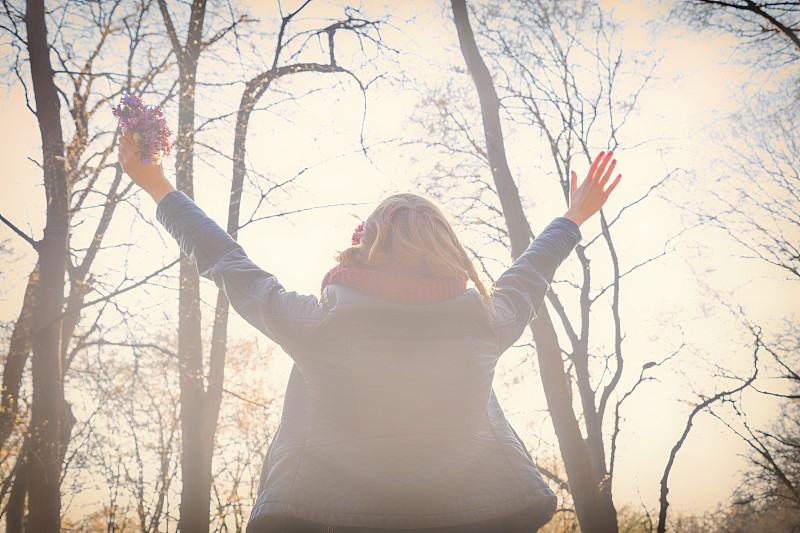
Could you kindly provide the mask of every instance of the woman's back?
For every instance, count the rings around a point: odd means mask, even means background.
[[[380,299],[341,285],[330,285],[323,294],[323,306],[329,298],[336,300],[328,316],[309,335],[309,345],[316,345],[312,355],[295,357],[298,367],[309,385],[310,392],[321,401],[320,409],[328,416],[347,425],[345,433],[365,435],[387,431],[471,431],[479,423],[490,393],[497,348],[489,319],[477,291],[467,291],[456,298],[435,304],[422,306],[400,304]],[[342,409],[326,405],[326,401],[341,400],[347,405]]]
[[[326,317],[308,331],[307,341],[292,348],[296,367],[290,380],[281,426],[270,447],[254,516],[263,519],[288,513],[315,522],[344,526],[410,528],[451,526],[503,517],[542,500],[554,498],[502,413],[491,387],[499,349],[491,319],[477,291],[470,290],[451,300],[424,306],[392,303],[341,285],[330,285],[323,296],[322,305],[328,309]]]
[[[285,291],[274,276],[251,263],[240,246],[183,194],[175,191],[159,202],[158,217],[197,266],[199,272],[225,290],[234,310],[281,346],[296,361],[286,391],[281,424],[268,451],[248,529],[261,530],[287,516],[321,524],[349,527],[409,529],[447,527],[496,519],[524,512],[552,512],[556,500],[506,419],[490,388],[498,357],[518,339],[543,300],[555,270],[581,238],[577,225],[564,218],[555,219],[537,238],[531,246],[497,281],[489,306],[476,289],[464,290],[455,297],[425,305],[399,303],[350,286],[344,280],[327,284],[320,299]]]

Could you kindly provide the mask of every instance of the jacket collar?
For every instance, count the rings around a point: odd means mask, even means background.
[[[436,303],[423,305],[417,304],[406,304],[395,302],[374,296],[345,285],[336,283],[332,283],[325,286],[321,295],[320,303],[328,309],[330,314],[348,313],[353,314],[367,314],[384,313],[392,315],[406,315],[421,319],[430,318],[440,318],[444,315],[491,320],[488,310],[485,305],[479,292],[473,288],[468,289],[451,299]]]

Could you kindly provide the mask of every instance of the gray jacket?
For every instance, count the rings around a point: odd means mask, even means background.
[[[197,266],[199,273],[222,287],[235,310],[293,358],[281,421],[264,462],[257,498],[248,527],[265,526],[280,516],[294,516],[309,521],[337,526],[407,529],[454,526],[504,517],[555,499],[523,445],[507,421],[491,388],[499,356],[516,341],[542,303],[557,267],[581,239],[577,224],[557,217],[534,241],[527,251],[497,280],[492,300],[496,313],[491,316],[477,291],[473,288],[450,300],[431,305],[408,305],[389,302],[337,284],[327,286],[320,298],[286,291],[274,276],[252,264],[238,244],[181,192],[172,192],[158,204],[157,217]]]

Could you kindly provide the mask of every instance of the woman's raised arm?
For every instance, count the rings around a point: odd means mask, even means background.
[[[287,291],[272,274],[261,269],[248,258],[241,246],[184,194],[176,190],[164,176],[161,165],[140,162],[137,147],[130,138],[123,137],[120,142],[119,159],[124,171],[158,203],[157,218],[177,242],[181,249],[197,267],[200,275],[215,282],[225,293],[232,307],[248,322],[283,347],[286,352],[293,356],[292,346],[306,336],[309,329],[314,327],[325,315],[316,297]]]
[[[517,341],[532,318],[536,316],[543,302],[557,268],[564,261],[581,239],[579,226],[600,209],[621,179],[621,174],[606,188],[616,164],[611,152],[601,152],[594,161],[583,183],[578,188],[576,172],[572,172],[570,188],[570,205],[564,216],[556,219],[541,233],[517,260],[495,283],[492,301],[495,311],[495,328],[501,353]]]

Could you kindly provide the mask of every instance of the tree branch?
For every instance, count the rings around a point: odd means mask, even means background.
[[[795,31],[786,26],[751,0],[746,0],[744,5],[721,1],[713,0],[699,0],[701,3],[736,9],[736,10],[749,11],[765,19],[771,24],[780,32],[790,39],[794,47],[800,52],[800,39]]]
[[[166,0],[158,0],[158,4],[167,30],[167,34],[171,42],[174,53],[178,59],[179,64],[183,63],[184,50],[179,40],[165,1]]]
[[[657,527],[657,533],[665,533],[668,503],[667,496],[669,491],[668,486],[668,478],[676,456],[682,446],[687,438],[693,424],[693,420],[696,415],[718,400],[732,395],[741,391],[751,385],[758,375],[758,351],[761,346],[761,343],[757,335],[753,356],[753,363],[754,369],[753,373],[743,384],[736,388],[718,393],[699,404],[693,409],[689,416],[683,433],[671,450],[665,470],[660,483],[660,502],[659,521]]]
[[[9,228],[21,237],[34,248],[35,251],[40,252],[40,241],[36,241],[21,230],[7,219],[0,213],[0,220],[6,224]]]
[[[81,305],[81,309],[91,306],[104,301],[107,301],[114,297],[129,291],[146,283],[153,278],[179,263],[180,259],[177,259],[167,265],[136,282],[124,288],[120,289],[100,298],[85,303]]]

